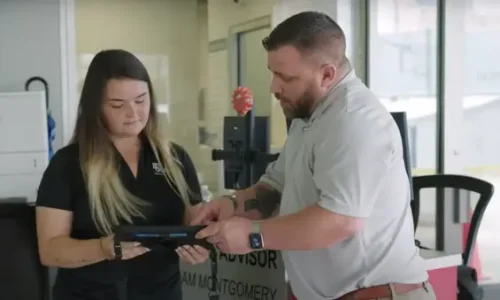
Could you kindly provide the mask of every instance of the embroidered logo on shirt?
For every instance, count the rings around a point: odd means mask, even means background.
[[[153,170],[155,175],[163,175],[163,169],[159,163],[155,162],[153,163],[152,164]]]

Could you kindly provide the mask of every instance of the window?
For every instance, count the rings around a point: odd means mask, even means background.
[[[410,156],[412,160],[412,175],[432,174],[436,172],[437,163],[436,159],[437,149],[436,145],[437,135],[437,98],[436,94],[437,86],[436,76],[437,72],[437,0],[420,1],[416,0],[369,0],[369,44],[368,85],[390,111],[395,112],[403,111],[407,113]],[[427,200],[421,203],[419,225],[416,236],[425,246],[434,247],[436,238],[435,231],[436,206],[434,189],[429,189],[421,192],[420,197]],[[415,138],[418,131],[419,139]]]
[[[437,21],[437,0],[431,1],[403,0],[377,0],[369,1],[370,19],[368,82],[370,87],[390,111],[405,111],[407,115],[409,128],[414,128],[422,138],[411,145],[411,157],[419,157],[418,161],[414,160],[414,172],[420,173],[434,173],[436,168],[436,67],[437,39],[436,35]]]
[[[465,55],[465,88],[463,100],[464,156],[465,171],[467,175],[483,179],[495,185],[496,191],[500,190],[500,140],[498,136],[500,108],[500,66],[497,62],[500,49],[500,5],[486,0],[472,0],[465,13],[465,35],[464,39]],[[480,260],[479,278],[482,283],[495,284],[500,283],[500,258],[498,254],[500,250],[500,244],[497,231],[500,208],[500,197],[498,191],[493,197],[483,217],[477,240]],[[473,209],[477,201],[473,200],[471,204]]]

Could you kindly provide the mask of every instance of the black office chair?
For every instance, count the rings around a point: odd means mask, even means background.
[[[478,284],[476,271],[469,266],[480,225],[485,211],[494,193],[494,186],[490,183],[480,179],[463,175],[456,175],[440,174],[434,175],[417,176],[413,177],[413,187],[414,199],[411,204],[415,231],[416,231],[418,224],[420,212],[420,190],[427,188],[451,188],[478,193],[480,197],[474,209],[470,223],[470,228],[467,236],[466,245],[462,255],[462,265],[458,269],[458,283],[459,291],[458,300],[478,300],[483,298],[483,292]]]
[[[48,300],[48,274],[47,269],[41,265],[38,254],[37,240],[35,220],[35,207],[26,203],[0,202],[0,203],[0,234],[2,247],[0,247],[0,299],[33,300]]]

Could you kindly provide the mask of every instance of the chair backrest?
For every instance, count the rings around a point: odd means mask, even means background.
[[[463,175],[441,174],[436,175],[431,175],[417,176],[413,177],[413,184],[414,198],[412,208],[415,229],[415,231],[418,225],[420,209],[420,190],[427,188],[451,188],[459,190],[464,190],[477,193],[480,196],[476,206],[473,211],[472,217],[470,221],[470,229],[468,233],[466,244],[463,254],[463,264],[468,265],[471,257],[473,245],[474,245],[476,240],[478,231],[485,211],[494,193],[494,186],[490,183],[480,179]]]
[[[2,236],[2,247],[0,247],[0,298],[5,299],[28,300],[48,300],[48,276],[47,269],[41,265],[38,254],[35,215],[35,207],[26,203],[16,202],[8,202],[0,201],[0,236]]]
[[[408,128],[408,124],[407,119],[406,112],[390,112],[399,130],[401,135],[403,152],[403,157],[407,174],[409,178],[410,188],[412,192],[411,196],[411,200],[413,200],[412,175],[412,167],[411,169],[412,164],[410,152]]]

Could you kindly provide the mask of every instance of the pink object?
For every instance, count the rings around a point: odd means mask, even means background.
[[[289,283],[287,285],[287,300],[298,300],[293,294]]]
[[[479,254],[477,243],[473,244],[472,255],[470,262],[470,267],[474,268],[476,270],[478,278],[479,281],[489,279],[489,277],[482,273],[482,266]],[[465,250],[466,243],[468,234],[470,229],[470,223],[464,223],[463,226],[463,250]]]
[[[432,270],[428,272],[429,276],[429,281],[433,288],[435,292],[437,300],[457,300],[457,267],[456,266],[452,267],[444,268],[440,269]]]
[[[232,95],[232,105],[235,110],[238,114],[238,115],[243,116],[245,115],[252,109],[253,105],[253,95],[251,91],[248,87],[237,87],[234,91]]]

